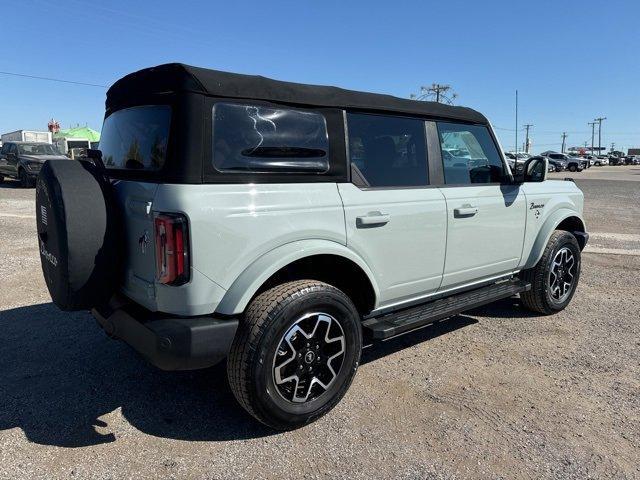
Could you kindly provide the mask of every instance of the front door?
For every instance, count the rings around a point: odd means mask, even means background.
[[[443,194],[438,188],[429,188],[425,126],[423,120],[401,117],[349,113],[347,119],[350,157],[354,183],[339,184],[338,188],[344,205],[348,246],[363,258],[374,273],[381,293],[377,307],[383,307],[428,294],[437,290],[442,278],[446,239],[446,207]]]
[[[442,122],[438,122],[438,129],[441,145],[445,182],[441,190],[446,200],[448,217],[446,260],[441,289],[453,288],[510,272],[516,268],[520,260],[523,246],[526,214],[526,199],[519,186],[508,183],[505,167],[492,136],[486,126]]]

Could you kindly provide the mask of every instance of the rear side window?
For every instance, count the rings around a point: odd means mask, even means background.
[[[163,167],[166,157],[171,115],[171,108],[167,106],[142,106],[118,110],[105,119],[102,130],[100,142],[100,148],[105,166],[114,169],[141,170],[157,170]]]
[[[213,165],[218,171],[297,173],[325,173],[329,168],[329,143],[325,116],[316,112],[243,104],[216,103],[213,108]]]
[[[389,187],[424,186],[428,184],[425,129],[425,123],[421,120],[402,117],[349,113],[347,117],[350,161],[353,168],[355,165],[370,187]]]
[[[504,166],[495,144],[486,126],[460,124],[444,122],[438,122],[438,126],[444,171],[445,183],[452,184],[501,183],[505,175]]]

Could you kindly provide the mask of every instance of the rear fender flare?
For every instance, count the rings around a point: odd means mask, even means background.
[[[344,245],[327,240],[312,239],[293,242],[278,247],[268,252],[256,260],[244,270],[232,284],[216,308],[216,313],[228,315],[236,315],[242,313],[259,288],[274,274],[282,268],[297,260],[316,255],[334,255],[348,259],[360,267],[366,274],[374,290],[376,301],[379,297],[379,290],[372,272],[364,260]]]

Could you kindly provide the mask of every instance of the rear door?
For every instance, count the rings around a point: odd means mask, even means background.
[[[348,246],[362,257],[373,271],[381,293],[378,308],[434,292],[440,285],[444,263],[446,232],[446,208],[443,195],[438,188],[429,187],[425,123],[419,119],[393,116],[349,113],[347,117],[348,147],[352,173],[352,183],[339,183],[338,187],[344,206]]]
[[[440,188],[447,202],[447,237],[446,260],[441,289],[448,289],[486,279],[509,272],[516,268],[521,257],[525,230],[526,200],[520,186],[511,184],[504,164],[491,134],[486,126],[446,122],[437,122],[438,134],[441,146],[445,184]]]

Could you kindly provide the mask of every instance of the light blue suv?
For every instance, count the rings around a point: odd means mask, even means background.
[[[65,310],[90,309],[107,334],[124,340],[160,369],[203,369],[226,358],[230,384],[239,403],[258,420],[277,429],[297,428],[325,414],[341,399],[356,373],[363,343],[388,338],[496,300],[519,294],[523,306],[545,315],[564,309],[575,293],[580,273],[581,252],[588,239],[582,214],[584,196],[572,181],[546,181],[547,158],[528,159],[514,176],[486,117],[471,109],[322,86],[303,85],[171,64],[138,71],[116,82],[108,92],[100,150],[88,152],[92,162],[46,162],[37,183],[38,234],[44,276],[55,303]]]

